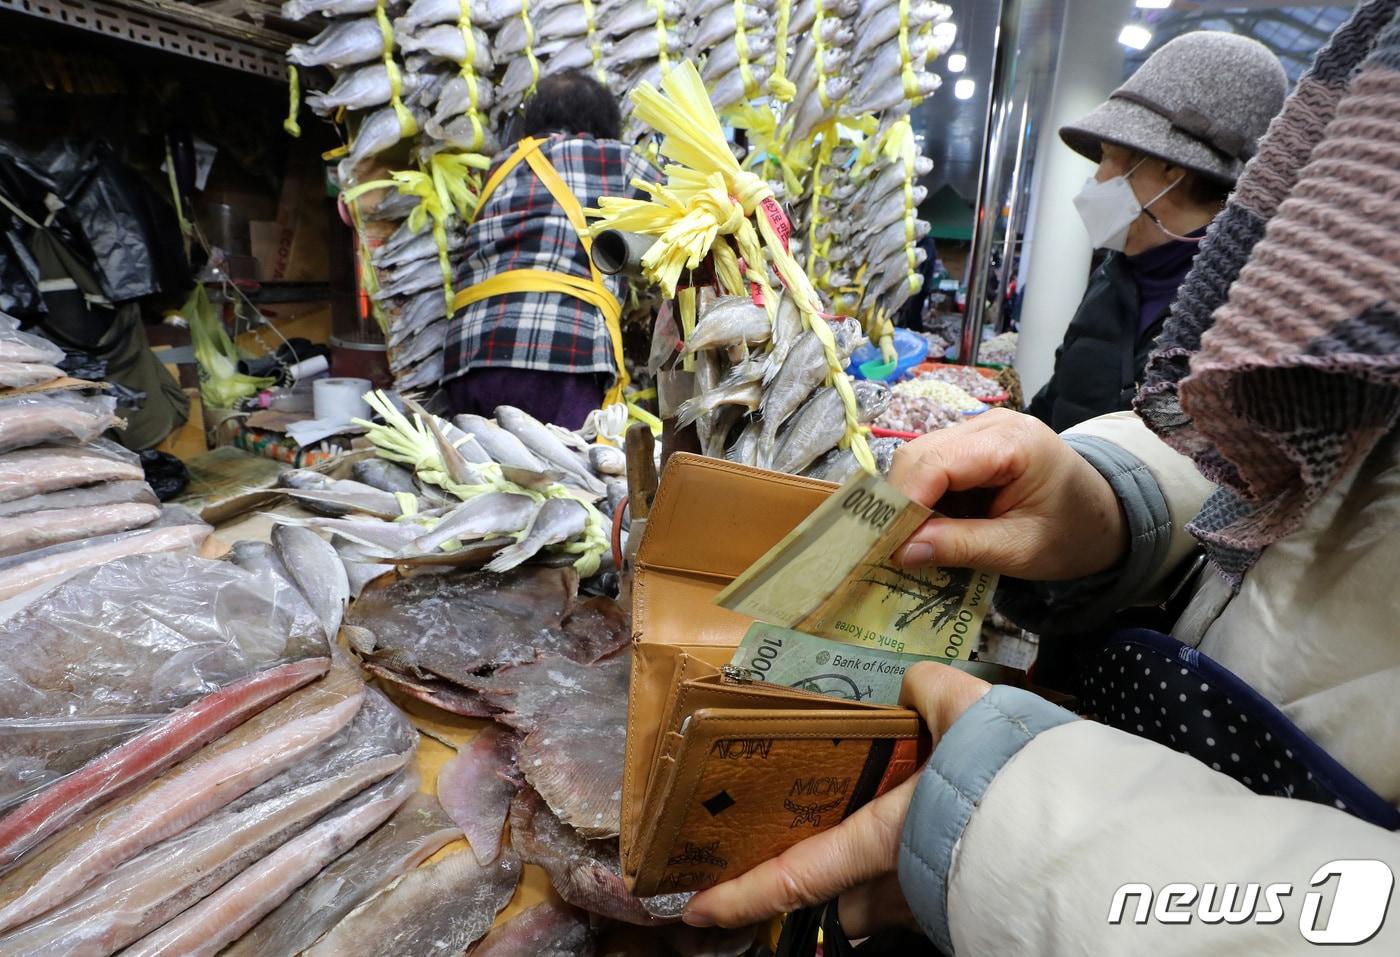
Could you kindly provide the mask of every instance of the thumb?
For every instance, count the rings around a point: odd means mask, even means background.
[[[917,782],[916,775],[868,804],[835,827],[792,846],[777,857],[763,863],[739,877],[697,894],[687,906],[682,920],[694,926],[743,927],[777,915],[838,898],[844,892],[894,870],[897,864],[899,835]]]
[[[1026,554],[1025,545],[1027,538],[1019,527],[1022,523],[1018,519],[1004,516],[996,519],[959,519],[937,516],[922,524],[894,555],[894,561],[904,567],[935,565],[946,567],[970,567],[1003,574],[1018,574],[1024,570]]]

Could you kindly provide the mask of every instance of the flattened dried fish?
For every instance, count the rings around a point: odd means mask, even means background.
[[[471,953],[471,957],[583,957],[592,957],[595,951],[593,938],[587,915],[573,907],[547,900],[532,907],[489,933]]]
[[[351,609],[347,621],[370,632],[373,645],[362,652],[385,667],[415,677],[436,676],[468,687],[484,670],[534,660],[538,653],[556,653],[580,661],[594,661],[626,644],[629,637],[624,616],[616,603],[601,599],[577,602],[578,575],[573,569],[530,566],[505,575],[479,572],[414,577],[369,587]]]
[[[545,655],[531,663],[510,667],[474,684],[488,703],[504,711],[496,720],[526,733],[518,748],[521,774],[545,799],[558,816],[588,838],[613,837],[620,832],[621,790],[630,654],[624,652],[586,666],[555,655]]]
[[[461,832],[431,795],[419,794],[410,798],[384,825],[302,887],[223,953],[220,957],[291,957],[305,950],[355,908],[404,873],[416,867],[447,843],[461,836]]]
[[[647,926],[669,922],[650,914],[643,900],[627,891],[622,876],[616,841],[586,841],[573,829],[562,823],[533,789],[527,787],[521,790],[512,803],[510,817],[512,845],[524,862],[539,865],[549,874],[553,887],[565,901],[592,913],[629,923]]]
[[[460,953],[483,936],[513,895],[521,874],[521,860],[509,850],[490,865],[480,866],[471,854],[450,854],[435,863],[406,873],[396,884],[360,906],[306,953],[306,957],[428,957]]]
[[[518,738],[495,725],[483,730],[465,746],[440,770],[437,781],[437,795],[442,806],[463,831],[478,862],[484,865],[493,862],[501,851],[502,833],[512,799],[517,791],[516,768]]]
[[[344,567],[334,548],[325,540],[307,528],[279,524],[272,532],[273,543],[293,579],[320,619],[329,641],[335,642],[349,599],[349,584]]]

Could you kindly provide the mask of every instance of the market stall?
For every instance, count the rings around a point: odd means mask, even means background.
[[[909,112],[941,82],[931,67],[956,36],[943,4],[773,3],[327,3],[292,0],[277,11],[249,3],[191,13],[178,4],[149,4],[151,16],[234,43],[232,60],[191,43],[186,56],[289,82],[274,92],[286,122],[268,123],[269,86],[248,94],[277,148],[173,129],[121,146],[130,163],[103,167],[113,181],[141,180],[147,268],[116,274],[99,219],[81,216],[95,187],[40,176],[42,150],[12,149],[0,338],[0,644],[9,663],[0,732],[0,954],[521,954],[764,954],[776,944],[777,926],[698,931],[678,921],[694,887],[639,885],[624,815],[635,566],[658,476],[677,446],[736,464],[742,474],[803,476],[794,522],[836,483],[875,481],[904,441],[1010,401],[1000,370],[951,365],[936,332],[895,331],[894,318],[926,281],[925,160]],[[631,234],[629,349],[619,356],[631,388],[573,432],[503,404],[490,417],[433,412],[463,245],[506,126],[541,77],[581,68],[624,98],[627,142],[657,162],[647,199],[605,201],[586,211],[591,235]],[[103,335],[63,335],[50,294],[56,267],[73,272],[75,325],[100,319]],[[934,575],[906,586],[955,611],[965,583]],[[25,257],[51,231],[53,268]],[[100,9],[124,24],[145,3]],[[46,188],[64,200],[43,220]],[[277,169],[275,190],[249,172]]]

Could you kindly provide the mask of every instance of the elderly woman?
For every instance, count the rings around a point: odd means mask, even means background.
[[[1218,213],[1258,140],[1283,103],[1288,81],[1278,58],[1258,41],[1226,33],[1198,32],[1175,38],[1153,54],[1123,86],[1083,119],[1059,131],[1066,145],[1100,165],[1074,202],[1095,247],[1111,251],[1091,280],[1057,354],[1053,377],[1033,399],[1027,411],[1059,432],[1097,415],[1129,408],[1149,355],[1208,224]]]
[[[905,446],[892,478],[911,497],[932,505],[949,490],[995,489],[989,519],[933,518],[902,549],[902,561],[993,568],[1007,575],[1002,606],[1039,628],[1089,623],[1120,607],[1183,596],[1168,633],[1128,629],[1103,642],[1082,704],[1086,721],[1021,689],[993,687],[941,665],[919,664],[906,675],[904,699],[922,713],[937,745],[925,770],[829,831],[690,901],[689,922],[736,925],[832,899],[851,937],[910,918],[948,955],[1268,955],[1317,952],[1315,944],[1355,945],[1348,953],[1400,954],[1400,919],[1388,916],[1400,856],[1400,628],[1395,569],[1400,566],[1400,17],[1398,0],[1367,0],[1319,54],[1209,232],[1150,363],[1136,410],[1093,419],[1060,436],[1028,416],[996,411]]]

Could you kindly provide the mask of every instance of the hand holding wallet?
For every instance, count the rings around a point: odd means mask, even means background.
[[[621,846],[624,875],[632,892],[645,895],[702,889],[738,875],[804,839],[836,825],[873,798],[908,778],[928,755],[929,743],[915,711],[832,698],[752,681],[725,667],[752,620],[714,605],[713,599],[723,587],[787,534],[836,487],[830,484],[679,453],[668,464],[638,553],[633,598],[635,640],[624,776]]]

